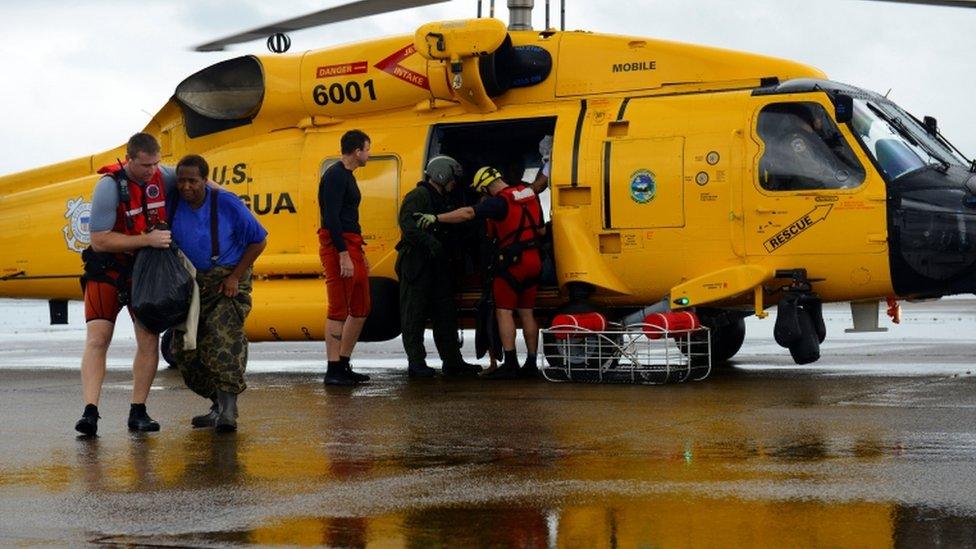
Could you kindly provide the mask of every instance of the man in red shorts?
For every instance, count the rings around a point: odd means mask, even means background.
[[[104,175],[97,183],[93,193],[90,225],[91,247],[84,252],[85,274],[82,279],[84,294],[87,335],[81,367],[83,393],[86,405],[82,418],[75,425],[76,430],[85,435],[97,435],[98,407],[102,383],[105,376],[107,351],[113,336],[117,314],[128,304],[132,286],[131,271],[136,252],[145,247],[165,248],[171,244],[171,233],[167,230],[151,230],[154,226],[167,220],[166,196],[175,193],[175,175],[171,169],[160,167],[160,145],[152,135],[137,133],[127,143],[125,164],[110,165],[98,170]],[[129,429],[135,431],[159,431],[159,425],[147,413],[145,403],[158,366],[158,335],[149,331],[133,318],[137,347],[133,363],[133,391],[128,422]]]
[[[370,151],[370,138],[361,130],[350,130],[341,137],[341,159],[326,170],[320,180],[318,194],[321,223],[318,233],[320,245],[320,257],[325,271],[328,306],[325,336],[328,365],[324,380],[327,385],[352,385],[370,380],[368,376],[354,372],[350,365],[350,358],[370,310],[369,264],[363,251],[364,243],[359,222],[360,191],[353,173],[355,169],[366,165]]]
[[[488,235],[494,246],[493,263],[490,267],[493,274],[492,288],[504,356],[503,365],[482,377],[490,379],[506,379],[537,376],[538,325],[533,315],[538,281],[542,269],[538,245],[544,230],[541,203],[532,188],[521,183],[509,186],[494,167],[482,167],[475,175],[471,185],[472,189],[491,196],[472,207],[464,207],[441,214],[416,214],[418,227],[425,229],[436,223],[461,223],[476,218],[486,218]],[[515,349],[515,310],[520,319],[528,355],[525,363],[520,372]]]

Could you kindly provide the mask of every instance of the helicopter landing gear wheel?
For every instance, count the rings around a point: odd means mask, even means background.
[[[173,330],[169,329],[163,333],[160,339],[160,350],[163,358],[166,363],[168,368],[176,368],[176,360],[172,353],[171,347],[173,338]]]
[[[814,327],[814,323],[809,312],[805,309],[798,309],[797,314],[797,318],[800,328],[800,336],[789,348],[790,353],[795,363],[801,365],[812,363],[820,359],[820,339]]]
[[[734,357],[742,347],[744,340],[746,331],[744,318],[739,317],[730,320],[728,324],[712,329],[709,332],[711,339],[711,349],[713,366],[724,366],[728,365],[728,361]]]
[[[795,363],[801,365],[816,362],[820,357],[820,344],[825,340],[826,330],[822,312],[822,305],[818,296],[812,292],[811,284],[806,275],[806,271],[801,268],[791,271],[778,271],[776,276],[792,278],[791,284],[784,288],[784,295],[777,306],[777,317],[774,329],[774,337],[777,343],[783,347],[788,348]]]
[[[691,336],[693,341],[704,341],[705,336],[711,338],[710,350],[713,369],[729,366],[729,362],[739,351],[743,345],[746,331],[744,317],[725,312],[721,312],[717,314],[713,311],[712,315],[705,311],[699,311],[699,317],[704,325],[710,329],[705,333],[696,333]],[[679,342],[679,347],[683,353],[687,353],[686,346]]]

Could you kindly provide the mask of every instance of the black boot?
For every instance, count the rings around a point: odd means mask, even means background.
[[[482,367],[479,365],[465,362],[462,358],[460,360],[449,362],[445,362],[442,366],[442,373],[446,376],[473,376],[477,375],[482,371]]]
[[[481,376],[484,379],[494,380],[507,379],[517,379],[519,376],[519,370],[518,366],[503,365],[494,370]]]
[[[370,376],[363,374],[358,373],[353,371],[351,367],[350,361],[350,357],[340,356],[340,361],[347,376],[360,383],[362,382],[366,382],[370,380]]]
[[[210,397],[213,403],[208,413],[202,415],[194,416],[191,420],[191,425],[195,428],[210,428],[214,427],[219,415],[219,406],[216,397]]]
[[[237,430],[237,424],[236,420],[238,416],[237,405],[237,394],[218,390],[217,392],[218,416],[215,422],[215,430],[218,432],[232,432]]]
[[[515,379],[519,377],[519,366],[518,364],[515,350],[506,350],[504,353],[504,361],[502,365],[492,372],[489,373],[482,376],[482,378],[494,380],[503,379]]]
[[[542,377],[541,373],[537,365],[537,359],[535,354],[529,354],[525,363],[519,371],[519,378],[537,379]]]
[[[147,413],[145,403],[139,404],[131,403],[128,421],[128,427],[130,431],[151,432],[159,431],[160,427],[159,423],[152,419]]]
[[[325,385],[342,386],[353,386],[357,384],[356,380],[349,376],[345,371],[340,361],[331,362],[330,360],[327,367],[327,371],[324,378]]]
[[[421,363],[417,364],[408,364],[408,377],[420,379],[423,378],[432,378],[436,376],[436,371],[425,363]]]
[[[76,423],[75,430],[84,435],[91,436],[95,436],[97,433],[97,424],[99,417],[97,406],[89,403],[85,408],[82,416]]]

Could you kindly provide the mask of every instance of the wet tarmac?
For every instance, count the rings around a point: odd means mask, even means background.
[[[733,368],[720,370],[703,382],[654,387],[554,384],[541,381],[407,380],[396,343],[362,345],[355,360],[374,377],[369,385],[348,389],[321,385],[320,343],[254,344],[249,389],[241,398],[240,432],[227,435],[189,428],[189,418],[208,406],[186,389],[175,370],[160,371],[148,408],[163,430],[146,436],[125,431],[130,385],[126,364],[132,339],[117,340],[103,396],[99,438],[77,439],[71,427],[82,407],[76,362],[82,343],[80,327],[34,327],[45,335],[28,339],[30,323],[0,328],[0,546],[83,545],[236,546],[241,544],[406,547],[735,547],[863,547],[976,546],[976,378],[973,361],[976,299],[906,305],[905,323],[886,334],[842,334],[850,319],[843,307],[827,308],[829,335],[819,364],[799,368],[770,340],[771,320],[749,322],[749,337]],[[31,318],[33,308],[16,305],[17,316]]]

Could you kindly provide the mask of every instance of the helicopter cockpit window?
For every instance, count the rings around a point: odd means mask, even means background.
[[[928,166],[932,166],[948,168],[950,164],[965,166],[965,161],[953,151],[941,135],[937,138],[930,135],[922,128],[916,120],[892,103],[859,99],[854,101],[854,113],[852,124],[854,132],[864,145],[866,150],[876,161],[882,172],[890,182],[904,175]]]
[[[760,113],[758,123],[758,133],[764,144],[764,151],[759,163],[759,181],[762,188],[773,191],[790,191],[855,188],[865,180],[865,170],[831,118],[819,103],[800,103],[783,103],[768,105]]]

